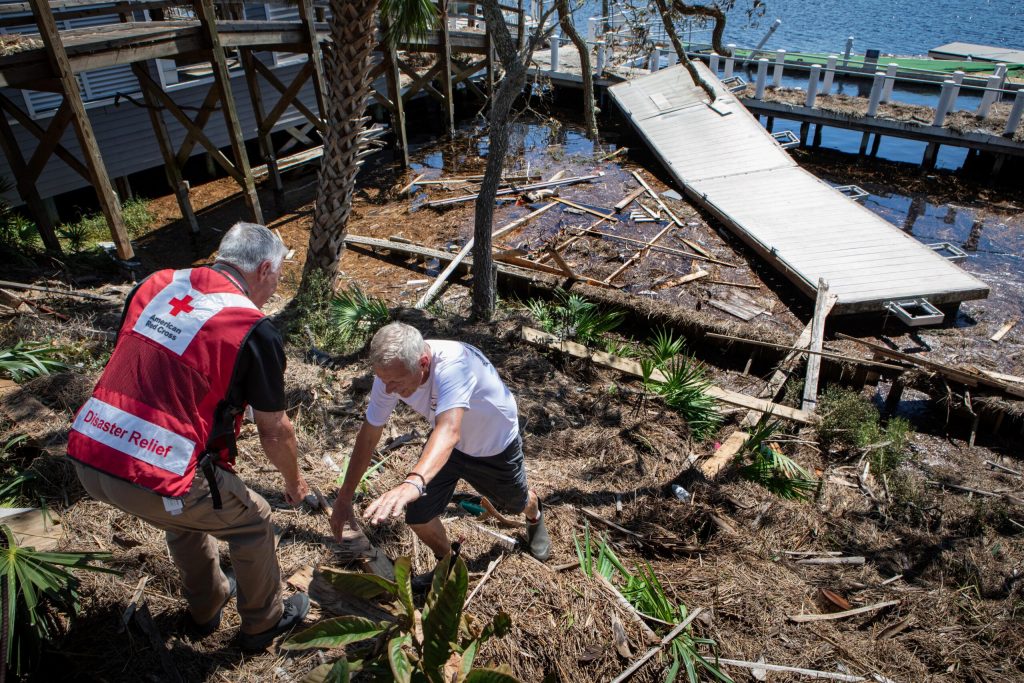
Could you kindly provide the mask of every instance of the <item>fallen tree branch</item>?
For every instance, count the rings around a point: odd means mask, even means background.
[[[497,566],[507,556],[503,554],[490,562],[484,575],[467,598],[464,604],[464,609],[468,607],[470,603],[490,577]]]
[[[38,291],[61,296],[66,296],[91,300],[107,303],[122,303],[117,300],[88,293],[68,290],[61,290],[40,286],[0,280],[0,287],[24,290]]]
[[[702,608],[695,608],[687,617],[684,621],[679,624],[674,628],[656,645],[650,649],[641,657],[612,681],[611,683],[620,683],[630,677],[663,648],[670,643],[702,612]]]
[[[842,681],[850,683],[857,683],[868,679],[861,676],[838,673],[826,672],[782,665],[778,665],[761,662],[753,662],[722,658],[714,660],[719,664],[744,668],[794,673],[803,675],[812,678]]]

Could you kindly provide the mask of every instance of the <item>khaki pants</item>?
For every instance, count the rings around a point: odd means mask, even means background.
[[[214,511],[206,477],[199,471],[178,515],[173,515],[165,509],[163,498],[157,494],[75,462],[80,480],[90,495],[165,531],[172,559],[180,571],[184,593],[192,617],[199,625],[211,621],[228,599],[228,581],[220,567],[217,540],[227,541],[237,582],[237,610],[242,620],[241,631],[251,634],[260,633],[274,627],[282,615],[281,580],[268,504],[260,495],[248,489],[236,475],[217,468],[215,473],[224,509]]]

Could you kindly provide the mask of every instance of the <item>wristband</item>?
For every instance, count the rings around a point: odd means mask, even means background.
[[[425,489],[424,487],[409,479],[407,479],[402,482],[404,484],[408,484],[414,487],[418,492],[420,497],[425,496]]]
[[[414,476],[419,478],[421,481],[424,487],[425,487],[426,483],[425,478],[420,474],[414,471],[407,474],[407,479]]]

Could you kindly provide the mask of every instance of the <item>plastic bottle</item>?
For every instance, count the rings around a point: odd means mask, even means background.
[[[671,489],[676,498],[681,501],[685,502],[689,502],[691,499],[691,494],[686,489],[681,486],[677,484],[673,484]]]

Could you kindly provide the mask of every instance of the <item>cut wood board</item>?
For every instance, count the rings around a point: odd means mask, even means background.
[[[749,321],[758,315],[769,312],[761,307],[752,305],[736,300],[727,301],[715,300],[709,300],[708,303],[716,308],[735,316],[745,321]]]
[[[700,463],[699,468],[706,478],[713,480],[727,467],[742,447],[749,437],[749,433],[742,431],[737,431],[732,433],[720,447],[711,456]]]
[[[708,271],[703,270],[699,270],[696,272],[692,273],[676,278],[671,279],[654,287],[654,289],[664,289],[678,286],[701,279],[709,275]]]
[[[63,528],[59,517],[50,511],[36,508],[0,508],[0,523],[8,526],[13,533],[17,542],[21,546],[29,546],[41,551],[51,550],[56,547],[63,534]]]
[[[613,368],[638,377],[644,376],[640,362],[589,349],[581,344],[566,340],[562,340],[555,336],[542,331],[527,327],[522,327],[522,336],[527,342],[564,352],[575,357],[584,358],[601,365]],[[708,390],[708,394],[721,402],[763,412],[769,412],[776,416],[803,423],[812,423],[816,418],[808,412],[753,397],[712,385]],[[657,381],[665,381],[665,376],[659,370],[655,370],[651,378]]]
[[[1002,326],[990,337],[990,341],[998,343],[1018,322],[1018,319],[1013,319],[1008,321]]]

